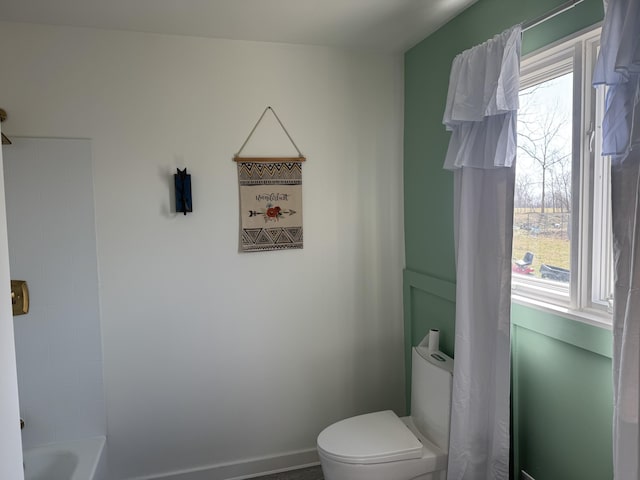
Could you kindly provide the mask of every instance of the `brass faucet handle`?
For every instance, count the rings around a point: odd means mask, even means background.
[[[29,312],[29,293],[26,281],[22,280],[11,280],[11,296],[13,316],[25,314]]]

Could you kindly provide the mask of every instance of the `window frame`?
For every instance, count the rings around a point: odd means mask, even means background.
[[[601,139],[601,125],[596,124],[596,113],[600,113],[602,105],[601,94],[591,87],[592,74],[596,59],[600,36],[601,24],[596,24],[524,56],[521,61],[521,90],[573,71],[572,146],[572,177],[570,270],[572,279],[568,284],[512,274],[512,301],[588,323],[611,328],[610,306],[602,297],[602,281],[611,281],[612,260],[601,255],[602,251],[611,247],[610,235],[603,234],[605,226],[610,233],[610,212],[601,225],[597,223],[594,213],[609,194],[608,188],[600,189],[593,179],[606,173],[607,177],[602,183],[608,184],[608,172],[604,163],[595,161]]]

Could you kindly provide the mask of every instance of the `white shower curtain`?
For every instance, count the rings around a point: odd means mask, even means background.
[[[636,0],[610,0],[604,4],[606,11],[601,38],[601,48],[594,75],[594,85],[607,85],[606,108],[603,126],[603,155],[612,155],[612,215],[615,276],[613,326],[613,372],[614,394],[613,443],[614,480],[639,479],[640,431],[638,421],[640,410],[640,254],[640,143],[640,2]]]
[[[510,354],[511,247],[512,243],[514,172],[513,164],[516,156],[516,114],[518,105],[521,29],[517,26],[457,56],[452,65],[444,124],[452,133],[444,168],[454,170],[457,284],[456,299],[455,359],[448,475],[448,480],[507,480],[509,476]]]

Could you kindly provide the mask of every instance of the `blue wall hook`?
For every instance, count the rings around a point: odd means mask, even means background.
[[[177,173],[174,176],[176,207],[176,212],[181,212],[185,215],[193,211],[191,183],[191,175],[187,174],[187,170],[186,166],[184,170],[177,169]]]

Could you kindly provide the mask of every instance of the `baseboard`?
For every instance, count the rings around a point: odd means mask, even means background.
[[[316,449],[309,449],[273,456],[254,458],[236,462],[212,465],[198,468],[133,478],[128,480],[240,480],[313,466],[320,464]]]

